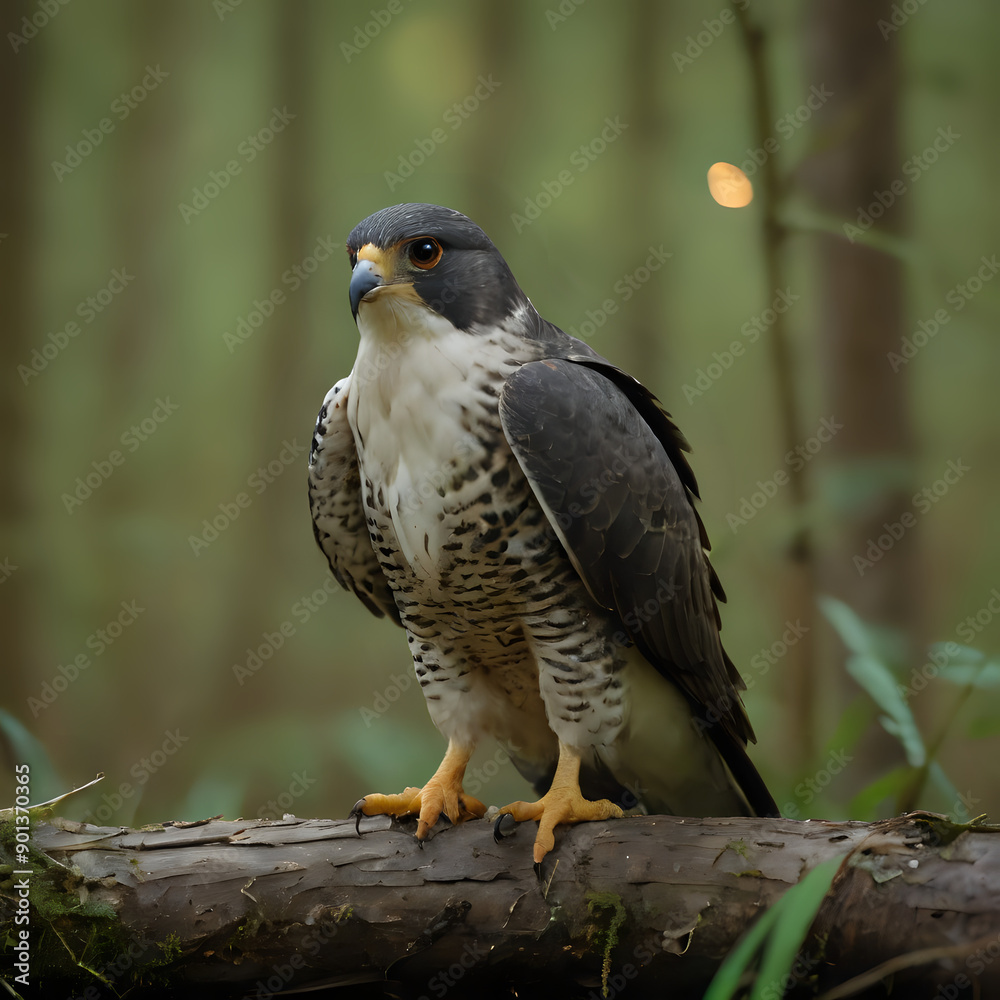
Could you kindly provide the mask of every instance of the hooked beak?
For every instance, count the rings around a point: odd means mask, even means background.
[[[356,320],[361,302],[370,291],[385,284],[385,280],[374,261],[369,259],[359,259],[353,271],[349,287],[350,302],[353,316]]]

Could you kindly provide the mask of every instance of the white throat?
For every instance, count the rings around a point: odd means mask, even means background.
[[[473,347],[481,353],[484,346],[424,305],[390,292],[363,303],[357,319],[361,340],[351,379],[347,416],[355,438],[362,477],[381,486],[381,506],[391,520],[403,555],[413,565],[432,562],[424,535],[435,532],[441,503],[440,489],[448,487],[456,474],[461,474],[482,448],[474,432],[475,415],[468,410]]]

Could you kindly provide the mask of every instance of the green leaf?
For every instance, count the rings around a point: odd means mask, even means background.
[[[852,653],[873,656],[878,656],[877,646],[870,628],[849,606],[834,598],[827,596],[820,596],[819,601],[821,609]]]
[[[780,984],[792,967],[801,944],[843,858],[837,857],[825,861],[812,870],[758,918],[756,922],[729,953],[712,980],[703,1000],[731,1000],[744,973],[750,966],[757,951],[764,946],[760,970],[750,1000],[760,1000],[773,992],[775,984]]]
[[[957,646],[953,643],[938,643],[931,646],[929,650],[933,660],[938,666],[938,676],[958,686],[972,686],[978,688],[991,688],[1000,686],[1000,662],[988,660],[983,652],[967,646]]]
[[[948,641],[935,643],[929,645],[928,650],[935,663],[942,659],[954,664],[981,665],[986,659],[985,654],[976,648]]]
[[[904,663],[907,657],[908,639],[900,629],[877,625],[864,621],[847,605],[829,596],[821,596],[818,601],[822,611],[837,631],[852,653],[869,655],[888,665]]]
[[[780,912],[763,954],[760,969],[749,1000],[761,1000],[774,994],[775,987],[782,993],[785,978],[793,968],[797,954],[843,859],[838,857],[825,861],[812,870],[779,901]]]
[[[713,978],[702,1000],[730,1000],[738,987],[743,974],[750,966],[755,955],[776,923],[779,915],[778,907],[781,899],[763,913],[728,954]]]
[[[887,715],[879,719],[886,731],[897,737],[903,746],[910,766],[921,767],[926,759],[926,749],[912,713],[899,689],[897,679],[881,661],[869,655],[856,655],[849,658],[845,668]]]
[[[66,785],[60,778],[43,745],[17,718],[0,707],[0,735],[9,745],[13,760],[17,763],[28,763],[31,767],[31,796],[33,803],[41,802],[54,797],[65,791]]]
[[[988,660],[983,652],[972,647],[956,644],[952,642],[939,642],[931,645],[928,650],[930,660],[925,669],[936,667],[936,675],[960,686],[973,686],[983,688],[990,688],[1000,686],[1000,661]]]
[[[960,686],[971,686],[982,689],[1000,687],[1000,662],[991,661],[978,666],[961,664],[949,665],[941,668],[939,676],[953,684]]]
[[[876,808],[887,798],[896,798],[913,778],[913,769],[907,766],[900,766],[868,785],[855,796],[850,805],[850,814],[853,818],[866,820],[876,818]]]

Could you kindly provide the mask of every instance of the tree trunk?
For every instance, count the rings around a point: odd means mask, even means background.
[[[560,828],[555,849],[535,873],[530,860],[535,824],[523,824],[497,843],[488,821],[437,829],[422,847],[412,836],[413,823],[364,818],[361,835],[345,820],[218,821],[129,830],[61,821],[35,826],[30,864],[8,858],[15,870],[0,896],[0,929],[13,934],[19,886],[27,884],[31,897],[29,978],[36,995],[54,996],[91,987],[95,998],[133,986],[182,988],[185,996],[266,995],[302,986],[376,984],[363,995],[442,996],[460,983],[453,995],[601,996],[603,974],[609,998],[627,987],[629,996],[698,997],[738,937],[803,874],[828,858],[845,858],[790,974],[763,995],[816,995],[888,962],[897,996],[930,996],[939,985],[948,997],[997,995],[1000,985],[1000,911],[1000,829],[958,826],[935,814],[918,813],[877,823],[645,817]]]
[[[841,427],[829,445],[830,466],[838,485],[837,531],[826,538],[820,588],[847,601],[864,619],[898,628],[910,645],[904,655],[909,659],[924,649],[921,579],[917,531],[907,530],[884,557],[876,545],[877,564],[870,561],[873,540],[902,519],[905,528],[912,527],[914,436],[908,396],[908,371],[894,371],[888,359],[905,334],[904,267],[899,257],[871,245],[851,229],[816,235],[821,366],[827,412]],[[816,149],[801,169],[801,180],[823,213],[857,229],[860,215],[882,192],[898,188],[904,156],[900,146],[901,67],[897,32],[885,38],[875,24],[893,18],[893,0],[853,0],[849,3],[824,0],[809,7],[806,43],[811,84],[824,87],[831,94],[811,119]],[[848,779],[857,791],[900,761],[899,743],[878,729],[857,759],[864,762]],[[896,196],[872,230],[890,244],[905,232],[909,201]],[[853,696],[857,688],[839,671],[842,702]],[[837,698],[826,682],[820,698]]]

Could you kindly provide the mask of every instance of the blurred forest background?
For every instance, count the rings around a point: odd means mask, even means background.
[[[306,449],[325,391],[353,365],[357,334],[347,303],[346,233],[371,212],[402,201],[438,202],[464,211],[486,229],[541,313],[638,376],[662,398],[691,442],[715,564],[727,589],[723,639],[750,686],[745,698],[760,740],[752,754],[788,815],[869,818],[917,803],[963,817],[1000,809],[1000,667],[1000,543],[997,411],[1000,209],[995,183],[1000,27],[988,0],[818,3],[759,0],[738,13],[720,0],[474,4],[455,2],[4,2],[2,88],[7,124],[0,160],[0,278],[3,300],[0,520],[1,794],[11,791],[14,762],[31,761],[35,802],[105,773],[105,781],[60,807],[61,814],[114,825],[212,816],[344,815],[361,793],[423,782],[444,749],[413,682],[404,634],[334,589],[313,541],[305,492]],[[527,791],[500,750],[482,747],[472,776],[475,794],[498,805]],[[710,199],[705,171],[717,160],[744,166],[757,191],[749,208],[725,210]]]

